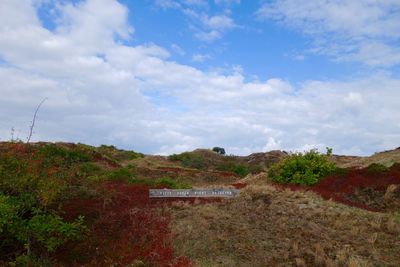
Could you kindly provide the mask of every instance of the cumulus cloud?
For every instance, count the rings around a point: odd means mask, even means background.
[[[314,1],[286,0],[276,0],[265,4],[255,13],[261,20],[273,20],[278,21],[287,26],[292,27],[305,33],[313,37],[315,42],[314,52],[329,55],[338,60],[348,60],[361,62],[373,67],[389,67],[400,63],[400,50],[393,44],[400,40],[400,1],[375,1],[371,0],[353,1],[335,0],[337,1],[319,0]]]
[[[37,15],[36,6],[29,1],[21,2],[10,1],[1,3],[0,30],[0,59],[5,63],[0,65],[0,135],[3,140],[9,138],[12,126],[24,136],[27,132],[32,113],[40,100],[49,97],[39,113],[34,140],[57,140],[81,142],[97,145],[105,143],[150,153],[166,154],[203,147],[224,146],[228,153],[242,154],[273,149],[297,149],[333,147],[336,153],[354,152],[358,154],[367,154],[379,150],[397,147],[400,139],[400,111],[398,107],[400,80],[384,74],[347,81],[307,81],[296,85],[277,77],[263,81],[248,81],[241,69],[236,69],[223,73],[215,71],[204,71],[172,61],[167,50],[154,44],[128,45],[120,41],[132,38],[133,28],[127,21],[127,9],[117,1],[108,0],[100,1],[90,0],[85,2],[57,6],[60,16],[53,31],[44,28]],[[93,3],[97,4],[95,9],[89,8]]]

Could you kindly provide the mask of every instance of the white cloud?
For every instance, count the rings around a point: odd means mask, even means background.
[[[229,17],[225,15],[221,15],[219,16],[203,17],[203,24],[205,25],[211,29],[218,30],[224,30],[233,28],[236,26],[232,18]]]
[[[196,14],[189,15],[196,20],[200,21],[201,27],[199,28],[195,28],[195,37],[202,41],[208,42],[212,42],[222,37],[223,33],[236,27],[237,27],[233,19],[225,15],[213,16],[209,17],[209,16],[204,14],[200,16]]]
[[[192,60],[196,62],[202,62],[206,61],[206,60],[211,58],[211,56],[207,54],[195,54],[192,56]]]
[[[221,38],[222,37],[221,32],[220,32],[216,30],[211,30],[209,31],[198,31],[195,35],[195,37],[202,41],[208,42],[212,42],[216,40]]]
[[[263,147],[263,151],[266,151],[277,150],[281,149],[280,142],[278,142],[272,137],[268,137],[268,141],[264,148]]]
[[[338,0],[334,1],[324,0],[309,1],[291,0],[277,0],[263,5],[256,13],[260,19],[269,19],[279,21],[285,25],[299,30],[315,38],[315,48],[313,51],[329,55],[338,60],[347,60],[358,61],[371,66],[385,67],[389,67],[400,63],[400,51],[397,45],[392,44],[400,40],[400,1],[385,0],[379,1],[372,0],[352,1]]]
[[[176,44],[172,44],[171,47],[172,50],[176,53],[181,56],[184,56],[186,53],[184,49],[178,45]]]
[[[165,9],[173,8],[176,9],[181,8],[181,6],[178,1],[172,0],[156,0],[155,3],[158,6]]]
[[[228,31],[238,27],[232,18],[228,14],[230,13],[228,9],[222,11],[226,14],[212,15],[208,14],[209,10],[207,1],[197,0],[174,1],[172,0],[157,0],[156,5],[164,9],[172,8],[180,11],[190,20],[189,27],[194,33],[195,37],[202,41],[208,42],[212,42],[219,39]]]
[[[1,6],[0,27],[0,58],[7,63],[0,65],[0,136],[3,140],[10,138],[10,129],[14,126],[25,137],[34,108],[41,99],[48,97],[39,114],[34,140],[59,140],[81,142],[98,145],[106,143],[147,152],[165,154],[203,147],[224,146],[228,153],[245,154],[252,152],[278,148],[287,150],[329,146],[339,153],[349,151],[365,154],[380,150],[397,147],[400,140],[400,111],[398,107],[400,80],[383,74],[346,81],[308,81],[296,86],[279,78],[262,81],[247,81],[240,67],[225,73],[202,71],[193,67],[171,61],[167,50],[154,44],[131,46],[121,43],[119,38],[131,38],[132,28],[127,22],[127,12],[125,7],[115,1],[92,1],[75,5],[62,6],[59,11],[63,15],[54,32],[44,29],[36,15],[35,8],[27,2],[15,8],[13,0]],[[96,7],[99,11],[87,8],[94,2],[99,3]],[[108,16],[115,18],[108,22]]]
[[[215,3],[218,5],[229,5],[236,4],[240,4],[240,0],[215,0]]]
[[[203,6],[207,6],[208,2],[207,4],[207,0],[183,0],[183,2],[187,5]]]

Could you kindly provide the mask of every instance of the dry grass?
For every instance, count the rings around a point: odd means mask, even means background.
[[[324,200],[311,193],[284,191],[280,191],[270,186],[253,185],[243,191],[241,197],[224,201],[219,203],[211,203],[203,205],[193,205],[178,203],[171,207],[172,217],[172,228],[175,235],[175,247],[178,253],[189,257],[198,266],[384,266],[400,266],[400,221],[396,215],[369,212]]]
[[[366,167],[373,163],[377,163],[389,167],[393,164],[400,161],[400,149],[393,149],[395,150],[386,151],[374,154],[368,157],[343,156],[332,156],[332,160],[337,163],[339,167],[347,168],[348,167],[357,167],[361,168]]]

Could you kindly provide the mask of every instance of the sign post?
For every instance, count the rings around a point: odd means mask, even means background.
[[[169,197],[174,198],[179,198],[212,197],[234,197],[239,196],[241,190],[235,189],[227,189],[220,188],[216,189],[149,189],[149,198],[167,198]]]

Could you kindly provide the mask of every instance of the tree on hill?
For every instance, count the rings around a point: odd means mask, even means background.
[[[219,154],[224,155],[226,154],[224,153],[226,153],[224,148],[219,147],[215,147],[211,150]]]

